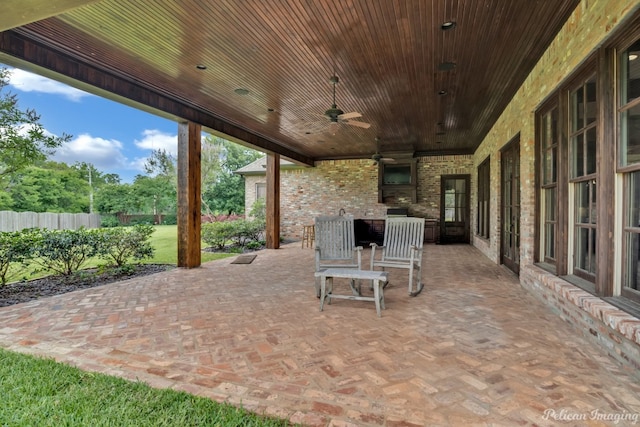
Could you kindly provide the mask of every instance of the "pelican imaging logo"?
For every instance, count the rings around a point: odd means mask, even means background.
[[[589,412],[575,412],[565,409],[555,410],[557,409],[546,409],[543,414],[542,418],[545,420],[549,420],[561,422],[581,422],[591,421],[610,422],[614,424],[623,423],[623,425],[636,425],[640,420],[640,413],[631,413],[625,410],[618,412],[605,412],[598,409],[595,409]]]

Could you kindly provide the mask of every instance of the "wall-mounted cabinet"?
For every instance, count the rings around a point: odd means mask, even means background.
[[[396,156],[393,161],[380,161],[379,166],[378,199],[379,203],[385,203],[385,198],[392,197],[396,198],[401,197],[405,197],[410,199],[412,203],[417,203],[417,159],[410,157],[406,157]]]

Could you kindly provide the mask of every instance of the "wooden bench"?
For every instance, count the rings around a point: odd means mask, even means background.
[[[381,317],[381,309],[385,309],[383,288],[388,279],[388,273],[383,271],[371,271],[355,269],[335,268],[330,268],[316,272],[315,277],[320,278],[320,311],[323,311],[325,297],[330,305],[332,298],[366,301],[374,301],[378,317]],[[352,284],[353,295],[345,295],[333,294],[333,278],[343,278],[350,279],[352,283],[356,280],[371,280],[373,285],[374,297],[365,297],[360,294],[359,289],[355,290]]]

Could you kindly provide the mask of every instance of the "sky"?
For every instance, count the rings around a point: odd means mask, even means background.
[[[10,69],[9,85],[2,91],[15,94],[18,99],[18,105],[21,110],[34,109],[40,117],[40,122],[48,133],[58,136],[65,134],[72,135],[71,140],[63,144],[50,159],[72,165],[77,162],[91,163],[99,172],[119,174],[122,183],[131,183],[136,175],[144,174],[143,164],[153,150],[163,149],[175,156],[177,152],[177,137],[178,123],[148,113],[77,89],[59,82],[19,69],[0,64],[0,68]]]

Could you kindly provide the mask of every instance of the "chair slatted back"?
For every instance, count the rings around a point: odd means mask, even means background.
[[[407,217],[387,217],[385,224],[385,231],[383,244],[385,248],[384,255],[384,260],[407,260],[411,258],[411,247],[414,246],[419,249],[423,247],[425,222],[424,218]]]
[[[354,248],[356,247],[353,216],[323,216],[315,218],[315,230],[316,248],[320,251],[320,260],[350,260],[354,258]]]

